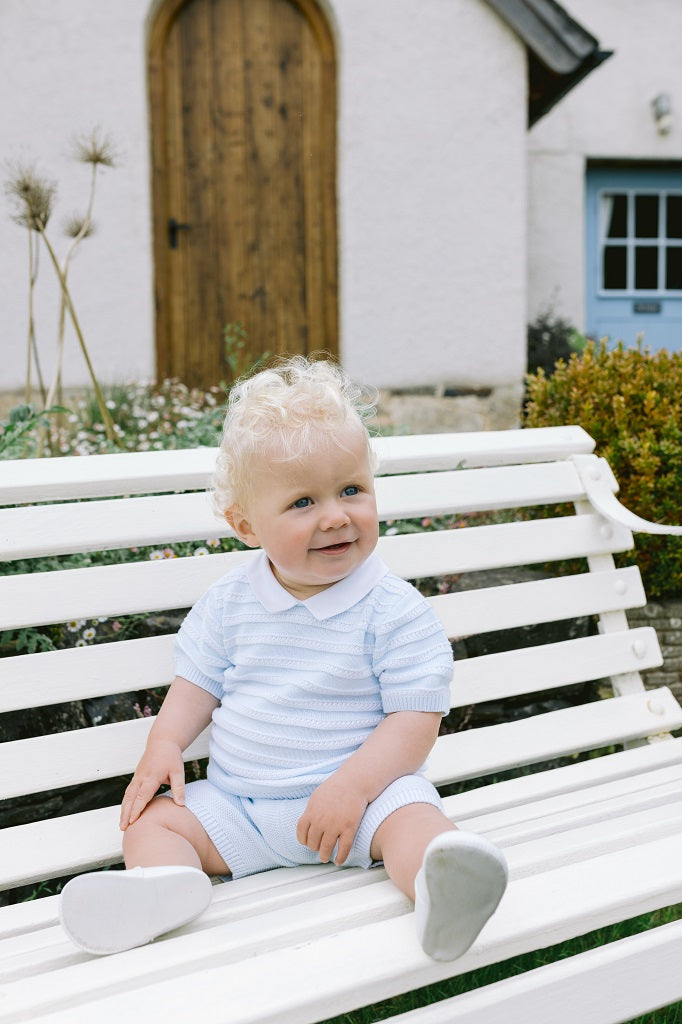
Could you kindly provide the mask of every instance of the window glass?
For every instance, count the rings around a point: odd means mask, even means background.
[[[605,246],[603,253],[603,287],[606,289],[625,289],[627,285],[627,250],[625,246]]]
[[[659,195],[640,194],[635,196],[635,234],[637,238],[657,238],[659,233]]]
[[[606,228],[605,233],[607,238],[623,238],[627,237],[627,194],[606,194],[603,199]]]
[[[666,224],[666,233],[668,238],[682,238],[682,195],[667,195]]]
[[[635,250],[635,289],[640,290],[657,289],[658,285],[658,248],[654,246],[637,246]]]
[[[682,247],[678,246],[671,246],[667,248],[666,257],[666,288],[679,290],[682,289]]]

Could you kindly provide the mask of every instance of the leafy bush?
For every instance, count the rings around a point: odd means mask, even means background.
[[[571,424],[580,424],[596,441],[596,453],[608,459],[620,486],[619,500],[636,514],[653,521],[674,524],[682,523],[682,353],[672,353],[662,350],[653,354],[641,345],[627,349],[621,344],[612,349],[589,342],[582,355],[573,354],[567,363],[559,364],[550,378],[541,369],[527,378],[527,399],[524,424],[529,427]],[[637,558],[649,597],[678,596],[682,591],[682,538],[638,534],[636,540]]]

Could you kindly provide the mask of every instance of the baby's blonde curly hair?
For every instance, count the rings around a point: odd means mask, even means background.
[[[299,459],[317,447],[322,437],[342,447],[339,436],[348,425],[361,431],[366,443],[370,466],[375,469],[376,462],[365,421],[374,411],[374,401],[335,364],[326,359],[312,361],[300,355],[280,360],[272,367],[237,382],[230,391],[220,447],[214,475],[212,497],[216,513],[222,517],[231,508],[248,509],[251,496],[251,470],[253,459],[270,453],[277,462]]]

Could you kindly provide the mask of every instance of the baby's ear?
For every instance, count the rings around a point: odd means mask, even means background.
[[[259,546],[259,542],[249,520],[245,514],[236,505],[227,509],[224,514],[227,522],[234,530],[238,538],[248,546],[253,547]]]

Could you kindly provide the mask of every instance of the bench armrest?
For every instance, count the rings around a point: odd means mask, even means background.
[[[608,520],[625,527],[634,532],[665,535],[682,536],[682,525],[668,525],[649,521],[628,510],[617,498],[614,492],[619,488],[609,465],[605,459],[592,456],[576,455],[571,458],[575,464],[584,487],[587,498],[596,511]]]

